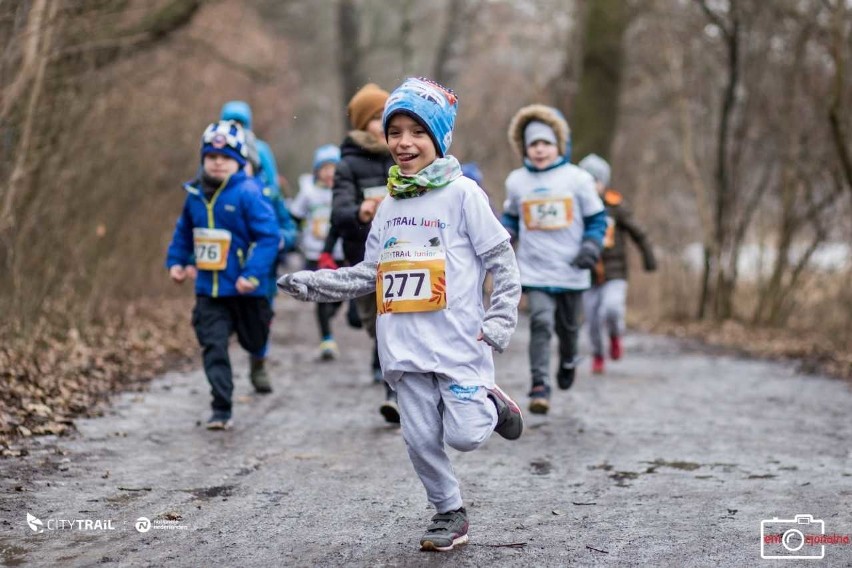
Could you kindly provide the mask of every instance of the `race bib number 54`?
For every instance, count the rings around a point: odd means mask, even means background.
[[[194,228],[193,233],[195,261],[197,268],[201,270],[224,270],[227,266],[228,254],[232,236],[228,230],[218,229]]]
[[[377,274],[376,296],[378,313],[408,313],[434,311],[446,308],[445,252],[439,247],[398,246],[383,250],[381,254]]]
[[[555,197],[553,198],[529,199],[522,201],[522,209],[524,224],[528,230],[555,230],[567,228],[573,220],[573,205],[571,197]]]

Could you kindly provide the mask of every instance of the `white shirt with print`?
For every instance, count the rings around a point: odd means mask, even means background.
[[[491,346],[477,339],[485,312],[482,299],[482,288],[486,272],[479,256],[510,238],[490,208],[485,192],[472,180],[461,176],[447,186],[410,199],[385,198],[377,211],[366,244],[365,262],[379,262],[383,251],[395,248],[410,250],[414,247],[442,247],[445,259],[446,309],[413,313],[385,313],[377,316],[377,340],[381,364],[386,379],[393,383],[405,372],[444,374],[460,385],[494,387],[494,369]]]
[[[534,287],[552,287],[583,291],[591,286],[591,271],[575,268],[570,264],[578,253],[585,228],[583,218],[596,214],[604,210],[604,205],[596,190],[592,176],[580,168],[570,164],[565,165],[543,172],[532,172],[523,167],[511,172],[506,181],[506,199],[503,212],[519,217],[519,229],[517,255],[522,285]]]
[[[323,250],[330,226],[330,221],[333,191],[329,188],[324,188],[317,185],[311,179],[300,180],[300,191],[290,207],[291,214],[305,221],[301,230],[300,247],[306,259],[316,261],[319,257]],[[342,243],[339,239],[333,250],[333,257],[339,260],[343,259]]]

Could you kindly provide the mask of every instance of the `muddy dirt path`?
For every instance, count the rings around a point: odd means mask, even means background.
[[[3,459],[0,504],[0,562],[10,566],[441,566],[542,566],[587,565],[728,566],[761,565],[760,520],[808,514],[823,522],[825,534],[852,535],[851,388],[843,382],[797,374],[788,366],[711,354],[669,339],[635,334],[627,337],[627,359],[609,365],[606,376],[591,377],[585,364],[572,391],[555,394],[549,417],[527,416],[527,432],[517,443],[494,436],[479,452],[453,455],[471,518],[470,544],[446,555],[419,552],[416,544],[432,513],[409,463],[399,429],[385,425],[377,411],[383,388],[370,383],[366,337],[335,319],[343,356],[334,363],[318,363],[312,310],[304,305],[280,298],[271,354],[275,393],[262,398],[251,393],[242,352],[231,351],[238,369],[234,430],[210,433],[201,426],[208,413],[208,389],[202,373],[169,374],[152,383],[149,393],[120,395],[104,417],[78,422],[79,434],[69,439],[39,439],[26,457]],[[527,320],[523,318],[509,350],[497,358],[498,382],[525,405]],[[825,545],[824,565],[852,567],[852,545]],[[140,516],[154,525],[145,533],[136,529]],[[33,531],[27,524],[27,513],[42,521]]]

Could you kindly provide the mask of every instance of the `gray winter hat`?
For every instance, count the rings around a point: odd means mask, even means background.
[[[547,124],[538,120],[531,120],[526,126],[524,130],[524,144],[527,148],[535,142],[542,140],[554,145],[557,145],[557,139],[555,131]]]
[[[611,171],[609,164],[602,158],[595,154],[590,154],[579,162],[578,166],[592,175],[595,180],[601,183],[606,187],[609,186]]]

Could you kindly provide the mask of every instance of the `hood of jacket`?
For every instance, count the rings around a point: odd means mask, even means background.
[[[341,146],[341,155],[343,156],[355,154],[390,155],[390,150],[384,142],[376,139],[373,135],[368,132],[361,130],[352,130],[347,135]]]
[[[534,104],[523,107],[513,116],[508,129],[508,136],[510,143],[521,158],[525,158],[524,131],[529,122],[535,120],[543,122],[552,128],[556,134],[558,151],[560,156],[565,156],[568,150],[568,143],[570,139],[570,130],[567,122],[557,109],[541,104]]]

